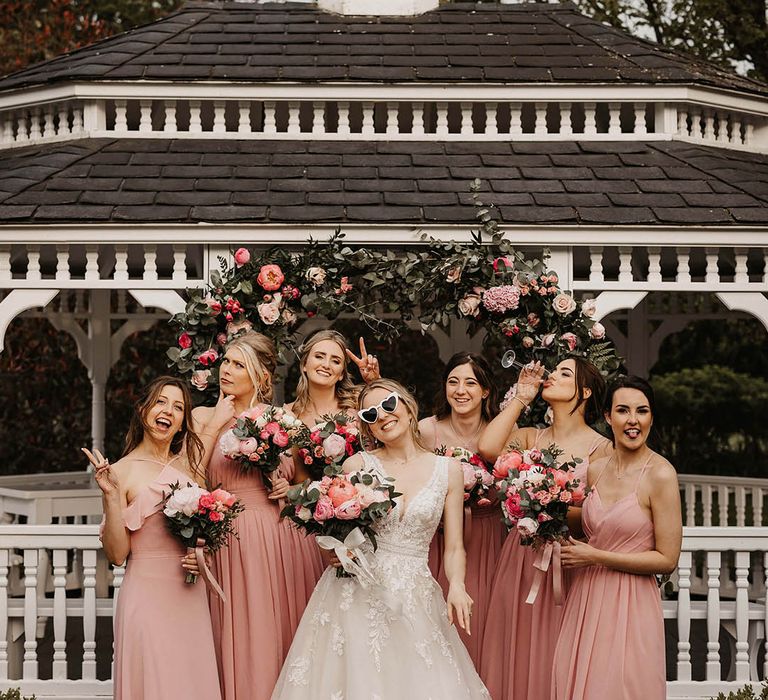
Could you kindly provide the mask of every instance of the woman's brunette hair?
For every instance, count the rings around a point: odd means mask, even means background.
[[[596,366],[581,356],[572,355],[566,358],[575,361],[575,374],[576,392],[573,397],[578,401],[570,413],[574,413],[584,404],[584,417],[586,424],[593,424],[601,419],[606,389],[606,381]],[[586,388],[590,390],[590,396],[585,395]]]
[[[446,383],[452,371],[457,367],[464,364],[469,364],[476,378],[482,389],[488,391],[488,395],[482,401],[481,415],[484,421],[489,422],[497,415],[499,402],[497,389],[493,377],[491,366],[483,356],[476,353],[463,351],[455,354],[449,359],[442,376],[442,383],[435,400],[435,415],[438,421],[448,417],[451,412],[451,407],[447,400]]]
[[[149,383],[144,389],[140,397],[135,405],[129,428],[124,441],[123,457],[138,447],[145,437],[145,432],[150,429],[147,420],[147,416],[152,407],[156,404],[165,386],[172,386],[177,388],[182,392],[184,407],[184,416],[181,428],[172,438],[170,449],[171,454],[178,455],[183,449],[190,468],[196,475],[200,475],[199,465],[203,452],[203,447],[202,443],[193,429],[192,410],[192,398],[187,383],[181,379],[170,376],[160,376]]]

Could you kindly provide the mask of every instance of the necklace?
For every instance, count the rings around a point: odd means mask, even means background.
[[[484,422],[481,418],[477,428],[472,436],[468,438],[464,436],[457,430],[455,425],[453,421],[453,417],[452,412],[449,416],[449,423],[451,428],[455,435],[459,438],[462,443],[467,444],[475,443],[474,442],[480,433],[484,426]]]

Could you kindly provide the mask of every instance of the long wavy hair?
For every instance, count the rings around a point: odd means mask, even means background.
[[[476,353],[462,351],[453,355],[448,362],[443,373],[441,386],[435,398],[435,415],[438,421],[448,417],[452,410],[447,398],[446,387],[447,381],[452,371],[457,367],[464,364],[469,364],[479,384],[489,394],[482,400],[481,413],[483,421],[490,422],[498,413],[498,394],[490,364],[483,356]]]
[[[341,377],[335,386],[335,396],[341,410],[346,411],[355,411],[357,404],[358,388],[353,381],[349,371],[347,353],[348,345],[343,335],[337,331],[330,329],[321,329],[309,336],[298,349],[299,361],[301,372],[296,389],[296,396],[293,408],[293,413],[298,416],[303,414],[312,403],[309,384],[305,370],[306,363],[314,346],[323,341],[332,341],[339,346],[343,360],[343,369]]]
[[[237,349],[243,354],[245,367],[249,377],[255,389],[250,405],[252,407],[260,403],[271,403],[273,396],[273,379],[277,364],[277,352],[274,342],[266,336],[255,331],[249,331],[238,336],[227,344],[226,350]]]
[[[198,476],[203,475],[199,466],[203,452],[203,445],[193,428],[192,411],[192,398],[187,383],[181,379],[170,376],[160,376],[149,383],[144,389],[139,399],[135,405],[129,428],[124,441],[123,457],[138,447],[145,437],[145,433],[150,429],[147,419],[149,412],[156,404],[164,388],[171,385],[181,391],[184,405],[184,416],[180,430],[173,436],[170,448],[171,454],[178,455],[184,450],[187,461],[191,470]]]
[[[358,398],[358,409],[362,409],[365,397],[376,389],[383,389],[397,394],[401,402],[406,408],[409,415],[409,428],[414,441],[418,446],[427,451],[432,451],[422,437],[418,425],[418,419],[419,411],[418,404],[413,394],[400,383],[390,379],[381,378],[371,382],[363,387]],[[370,425],[363,421],[359,421],[359,427],[363,444],[369,448],[380,444],[373,434]]]
[[[581,356],[571,355],[566,358],[575,361],[575,377],[576,391],[573,398],[577,399],[576,404],[571,411],[571,415],[575,412],[584,404],[584,419],[587,424],[593,424],[601,419],[606,393],[606,381],[596,366]],[[590,396],[585,395],[586,388],[590,390]]]

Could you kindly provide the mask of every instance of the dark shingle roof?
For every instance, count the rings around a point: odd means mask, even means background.
[[[768,156],[673,142],[520,142],[337,142],[158,139],[99,139],[0,151],[0,222],[7,224],[167,222],[276,223],[329,222],[441,224],[474,222],[469,186],[473,177],[483,179],[506,224],[705,225],[768,224]]]
[[[767,86],[628,35],[582,15],[571,5],[525,3],[518,5],[456,3],[416,17],[341,17],[304,4],[257,4],[193,2],[167,18],[16,73],[0,81],[0,90],[70,80],[204,80],[316,82],[327,81],[403,82],[606,83],[703,84],[768,95]]]

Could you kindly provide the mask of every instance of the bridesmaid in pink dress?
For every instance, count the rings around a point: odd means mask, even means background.
[[[216,596],[210,596],[210,606],[222,693],[224,700],[262,700],[270,697],[294,633],[320,572],[316,548],[312,542],[291,535],[279,519],[279,501],[287,492],[289,484],[283,475],[272,478],[273,489],[268,492],[259,473],[243,473],[236,463],[223,456],[218,445],[219,436],[233,425],[234,417],[247,409],[271,400],[276,354],[273,342],[264,335],[249,330],[228,343],[220,369],[219,379],[222,396],[216,409],[200,407],[194,410],[197,424],[205,426],[200,433],[206,440],[215,439],[207,471],[208,482],[234,492],[245,506],[236,523],[237,538],[231,538],[229,546],[214,555],[212,569],[227,598],[225,603]]]
[[[493,612],[489,615],[482,642],[480,674],[495,700],[548,700],[551,692],[551,667],[563,609],[554,602],[551,568],[533,605],[525,602],[534,580],[534,550],[520,544],[517,532],[511,532],[505,540],[491,587],[490,608]],[[596,367],[582,358],[573,356],[559,363],[543,384],[542,397],[552,409],[552,425],[542,430],[531,428],[516,429],[516,423],[524,408],[536,398],[543,378],[543,368],[537,364],[521,372],[515,397],[481,435],[479,447],[483,457],[492,462],[510,443],[517,443],[521,448],[546,447],[555,442],[564,452],[564,458],[578,457],[583,460],[576,472],[584,479],[589,460],[611,454],[611,443],[588,425],[599,416],[606,384]],[[579,509],[570,509],[574,512],[569,518],[572,532],[581,535]]]
[[[423,440],[436,450],[440,447],[462,447],[473,452],[478,452],[478,439],[483,429],[496,416],[498,403],[491,368],[483,356],[469,352],[459,352],[449,359],[444,372],[441,390],[437,398],[435,415],[420,420],[419,427]],[[499,516],[497,503],[484,507],[465,508],[465,527],[466,571],[465,584],[467,592],[474,601],[471,637],[459,627],[459,634],[476,666],[479,670],[482,638],[489,609],[491,583],[504,540],[505,528]],[[430,548],[430,569],[447,595],[449,585],[442,561],[443,541],[442,531],[438,530]]]
[[[590,700],[594,698],[621,698],[625,700],[662,700],[666,697],[665,648],[662,608],[654,574],[669,574],[676,568],[682,541],[682,517],[678,482],[674,467],[645,444],[653,424],[654,395],[649,384],[638,377],[620,378],[609,392],[606,417],[613,431],[615,450],[612,456],[589,465],[588,483],[593,487],[582,508],[583,525],[589,544],[572,540],[562,551],[563,566],[581,570],[568,593],[553,666],[553,700]]]
[[[95,455],[83,450],[96,468],[95,479],[103,494],[104,514],[101,537],[107,558],[116,565],[126,563],[126,571],[118,600],[114,623],[114,699],[119,700],[148,700],[165,699],[218,700],[220,695],[212,631],[205,586],[201,580],[194,585],[185,583],[186,571],[198,573],[193,554],[186,557],[186,548],[168,531],[160,503],[172,483],[191,484],[203,480],[197,466],[203,449],[200,441],[191,430],[191,398],[185,382],[171,377],[159,377],[148,386],[133,415],[123,457],[112,466],[96,449]]]

